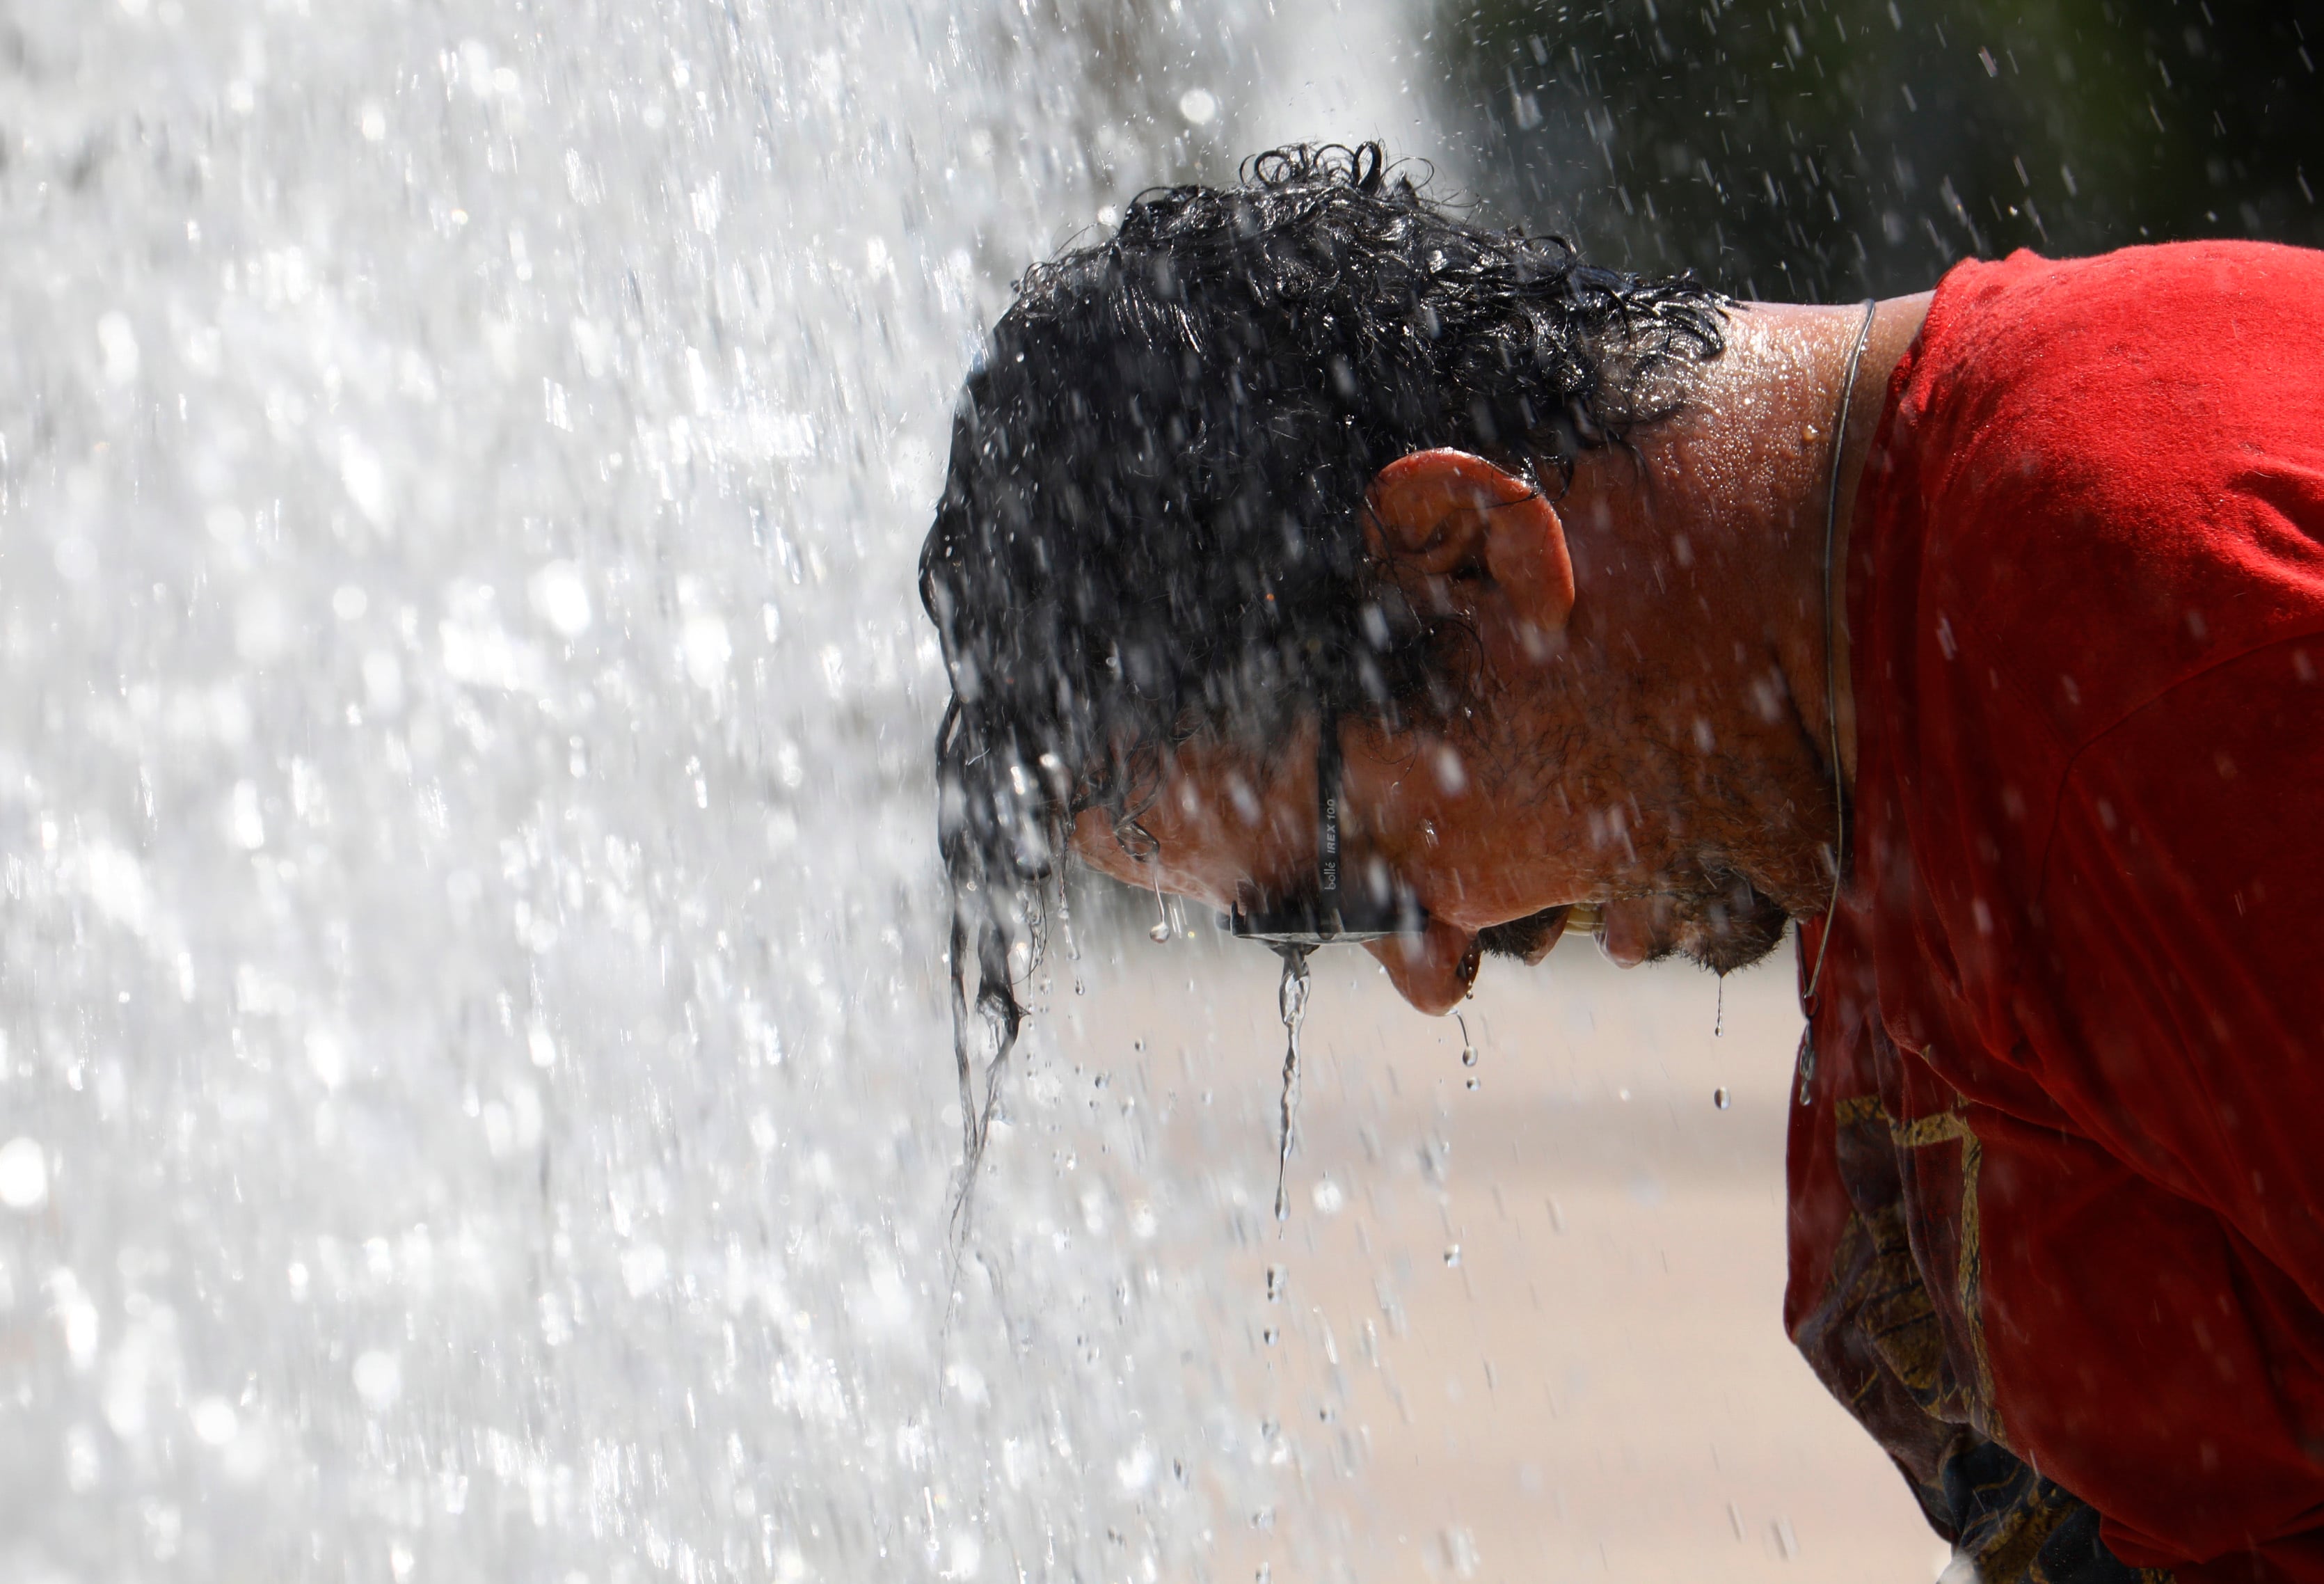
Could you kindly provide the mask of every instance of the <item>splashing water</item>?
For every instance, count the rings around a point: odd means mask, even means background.
[[[1285,965],[1277,996],[1280,1015],[1287,1034],[1279,1103],[1278,1178],[1274,1213],[1280,1227],[1288,1218],[1287,1168],[1294,1144],[1299,1084],[1300,1035],[1312,984],[1307,961],[1311,948],[1286,945],[1276,948]]]
[[[1215,1348],[1162,1292],[1122,1180],[997,1135],[956,1320],[938,1348],[952,1142],[927,742],[944,689],[912,579],[959,378],[1022,267],[1128,190],[1225,164],[1254,131],[1222,61],[1253,60],[1259,8],[1193,0],[1119,32],[1098,0],[1018,6],[906,0],[635,0],[623,4],[21,0],[0,52],[0,1577],[890,1579],[1187,1577],[1209,1524],[1199,1496],[1153,1469],[1251,1464],[1210,1400]],[[1030,1093],[1020,1116],[1095,1131],[1078,1153],[1167,1175],[1124,1114],[1093,1118]]]

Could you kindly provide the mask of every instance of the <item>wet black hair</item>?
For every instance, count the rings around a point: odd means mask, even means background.
[[[1162,745],[1207,732],[1262,743],[1320,706],[1388,722],[1456,713],[1443,632],[1398,597],[1365,547],[1366,486],[1384,465],[1416,449],[1454,446],[1562,488],[1575,456],[1677,409],[1692,366],[1722,351],[1721,298],[1687,276],[1653,280],[1587,264],[1566,239],[1488,229],[1430,199],[1370,144],[1279,148],[1247,162],[1235,186],[1155,189],[1130,204],[1115,236],[1029,270],[959,401],[944,494],[920,560],[922,599],[940,633],[954,693],[936,738],[940,846],[954,896],[950,949],[966,1163],[974,1172],[1004,1060],[1025,1014],[1019,987],[1042,950],[1042,885],[1055,874],[1071,815],[1102,806],[1135,852]],[[982,1100],[975,1094],[972,1008],[987,1021],[992,1043]]]

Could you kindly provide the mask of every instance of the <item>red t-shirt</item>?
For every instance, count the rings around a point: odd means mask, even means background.
[[[2324,1580],[2324,253],[2224,242],[2134,249],[2090,260],[1967,263],[1947,274],[1891,392],[1854,517],[1847,571],[1859,739],[1851,874],[1814,997],[1790,1144],[1790,1330],[1822,1377],[1895,1456],[1937,1527],[1979,1557],[1986,1584],[2027,1579]],[[1803,986],[1823,930],[1803,931]]]

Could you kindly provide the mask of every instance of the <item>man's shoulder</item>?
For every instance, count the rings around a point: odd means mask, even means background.
[[[1934,292],[1924,326],[1894,394],[1901,429],[1939,460],[1938,475],[1950,488],[2010,491],[2025,478],[2119,505],[2123,493],[2160,506],[2177,490],[2199,489],[2217,462],[2255,449],[2317,454],[2323,449],[2324,384],[2314,377],[2324,354],[2324,252],[2257,243],[2192,243],[2133,248],[2089,258],[2052,261],[2023,250],[2000,262],[1967,262],[1950,272]]]
[[[1960,379],[2000,375],[2017,382],[2096,367],[2169,378],[2172,367],[2235,374],[2264,373],[2273,347],[2312,356],[2324,334],[2324,252],[2273,243],[2217,240],[2142,245],[2080,258],[2052,259],[2024,249],[1996,261],[1968,260],[1949,270],[1933,293],[1921,347]]]
[[[1920,343],[1892,394],[1891,442],[1903,454],[1876,516],[1894,561],[1909,562],[1910,600],[1894,614],[1914,624],[1932,660],[1970,660],[2043,717],[2069,752],[2203,671],[2324,623],[2324,254],[2269,245],[2210,243],[2139,248],[2086,260],[2052,261],[2028,254],[1955,269],[1939,289]]]

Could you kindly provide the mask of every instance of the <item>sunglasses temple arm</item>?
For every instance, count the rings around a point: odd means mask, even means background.
[[[1320,713],[1317,756],[1318,824],[1317,829],[1317,903],[1319,914],[1325,919],[1335,919],[1341,915],[1341,811],[1342,756],[1337,712],[1326,705]]]

